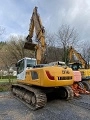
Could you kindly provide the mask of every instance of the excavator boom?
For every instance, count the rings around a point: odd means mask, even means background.
[[[72,45],[69,50],[69,59],[70,61],[68,62],[72,62],[72,57],[75,53],[75,55],[79,61],[82,65],[83,68],[86,68],[87,67],[87,63],[84,59],[81,54],[77,52],[73,47],[72,49]]]
[[[45,31],[43,26],[39,15],[37,11],[37,7],[35,7],[32,14],[30,26],[29,30],[29,34],[26,39],[26,41],[24,47],[26,49],[32,50],[36,50],[36,55],[37,63],[40,64],[41,62],[42,57],[45,51],[46,44],[45,41]],[[37,41],[37,44],[33,43],[32,40],[33,35],[34,31],[35,28],[36,37]]]

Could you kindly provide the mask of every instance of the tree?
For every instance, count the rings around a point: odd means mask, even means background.
[[[47,33],[46,31],[45,37],[45,41],[48,48],[50,46],[55,47],[56,43],[56,37],[54,33],[48,33],[50,32]]]
[[[12,36],[8,39],[10,40],[5,44],[7,45],[4,45],[1,51],[1,56],[0,57],[2,61],[8,70],[11,66],[15,66],[15,63],[19,60],[25,57],[34,57],[34,52],[27,50],[24,49],[24,44],[25,38],[24,38],[21,36],[16,36],[18,37]]]
[[[65,60],[66,64],[68,60],[68,47],[75,45],[74,46],[77,44],[77,37],[78,35],[75,29],[70,27],[69,25],[62,25],[59,29],[57,33],[58,42],[59,46],[63,48],[63,58],[62,58],[64,62]]]
[[[6,46],[6,42],[1,41],[0,44],[0,51],[5,44]]]
[[[87,63],[88,66],[86,67],[90,68],[89,66],[90,60],[90,46],[89,41],[87,44],[87,41],[83,41],[85,42],[82,44],[82,51],[81,52],[84,59]],[[87,47],[86,48],[86,46],[87,46]]]
[[[48,46],[48,47],[45,53],[46,55],[46,59],[47,63],[48,63],[56,61],[62,61],[61,53],[62,55],[62,50],[63,49],[52,46]]]
[[[45,55],[45,59],[47,63],[57,61],[61,61],[62,48],[58,48],[57,46],[57,42],[56,35],[54,33],[50,33],[48,32],[47,34],[47,31],[45,36],[46,40],[45,38],[46,44],[46,48]]]

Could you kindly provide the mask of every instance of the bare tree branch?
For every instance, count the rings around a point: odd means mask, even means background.
[[[63,53],[64,53],[63,57],[64,55],[64,60],[66,63],[68,58],[66,57],[68,56],[67,53],[68,53],[67,50],[69,46],[73,46],[74,44],[74,47],[77,43],[77,37],[78,35],[74,28],[70,28],[70,26],[68,25],[62,25],[59,29],[57,33],[58,43],[60,45],[61,45],[64,51]]]

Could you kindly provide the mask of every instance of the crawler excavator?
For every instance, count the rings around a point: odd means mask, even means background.
[[[87,63],[80,53],[79,53],[71,46],[69,50],[69,63],[70,61],[69,66],[70,67],[74,70],[77,70],[81,72],[82,80],[81,82],[84,86],[87,91],[90,91],[90,87],[89,83],[90,79],[90,70],[87,65]],[[77,57],[78,61],[74,62],[72,62],[73,55],[75,55]]]
[[[52,94],[55,95],[56,95],[60,98],[68,100],[73,98],[73,92],[70,86],[71,85],[73,84],[73,72],[71,68],[65,67],[52,66],[48,64],[45,64],[41,61],[43,61],[43,57],[45,50],[46,46],[45,39],[45,31],[43,26],[42,25],[40,17],[37,11],[37,7],[35,7],[32,14],[30,26],[29,30],[29,34],[26,39],[24,47],[26,49],[32,50],[36,51],[36,58],[30,58],[26,57],[18,61],[16,65],[17,67],[17,84],[13,84],[12,87],[12,93],[20,99],[26,103],[34,110],[44,107],[46,105],[48,96],[49,94],[52,98]],[[33,42],[32,38],[33,36],[34,28],[35,30],[37,40],[37,44]]]

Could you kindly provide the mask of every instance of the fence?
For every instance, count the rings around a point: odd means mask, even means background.
[[[0,83],[11,83],[16,82],[17,77],[15,76],[7,75],[9,76],[0,76]]]

